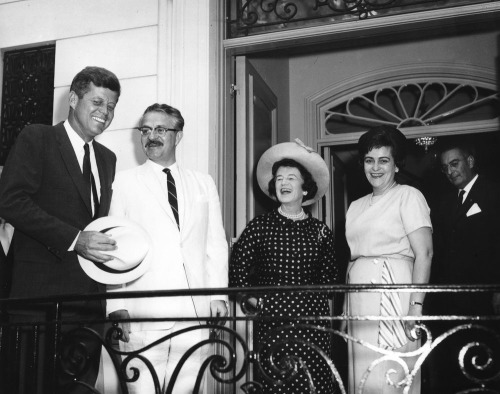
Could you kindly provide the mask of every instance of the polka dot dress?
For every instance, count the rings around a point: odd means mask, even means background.
[[[338,272],[334,254],[333,235],[330,229],[323,223],[312,217],[299,221],[293,221],[282,216],[276,210],[267,214],[259,216],[250,222],[233,248],[230,269],[230,285],[235,287],[331,284],[337,280]],[[311,392],[311,383],[318,394],[334,394],[336,385],[330,369],[321,355],[321,351],[327,357],[331,357],[331,334],[308,327],[308,325],[329,326],[328,322],[317,321],[277,320],[262,321],[256,325],[255,349],[259,349],[262,369],[257,378],[264,386],[264,394],[289,393],[298,394]],[[261,316],[265,317],[326,316],[330,315],[328,296],[314,293],[275,293],[263,296]],[[264,374],[279,382],[272,383],[265,379]],[[296,360],[302,367],[296,363],[290,360]],[[312,381],[307,378],[310,373]],[[292,368],[296,365],[296,373]]]

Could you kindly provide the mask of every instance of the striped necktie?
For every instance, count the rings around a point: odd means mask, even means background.
[[[99,201],[97,193],[96,185],[94,176],[91,169],[90,154],[89,144],[85,142],[84,147],[84,156],[82,170],[85,183],[87,186],[88,196],[91,202],[93,200],[94,205],[93,210],[93,218],[97,217],[99,209]]]
[[[380,347],[387,349],[397,349],[405,345],[408,341],[404,329],[404,322],[400,320],[380,320],[379,325],[379,330],[378,343]],[[381,295],[381,316],[390,316],[394,317],[403,316],[400,298],[398,293],[390,292],[383,292]],[[384,260],[382,268],[382,284],[393,284],[395,283],[393,270],[388,261]]]
[[[166,173],[167,177],[168,197],[169,203],[172,209],[179,231],[180,229],[179,220],[178,205],[176,188],[175,181],[171,173],[170,169],[166,168],[162,171]]]

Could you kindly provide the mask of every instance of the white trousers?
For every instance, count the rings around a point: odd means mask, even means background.
[[[209,333],[207,329],[198,329],[175,336],[170,340],[166,340],[141,353],[153,366],[163,393],[167,389],[175,369],[184,355],[191,347],[208,338]],[[173,394],[192,394],[201,364],[208,354],[209,346],[205,345],[204,349],[199,349],[188,357],[182,366],[173,386]],[[127,352],[136,351],[158,340],[185,328],[193,326],[193,322],[178,322],[171,329],[165,330],[132,332],[128,343],[120,342],[120,350]],[[133,383],[128,383],[129,394],[155,393],[155,388],[153,378],[146,364],[139,359],[135,358],[127,366],[127,376],[133,376],[131,368],[136,368],[140,371],[139,379]],[[199,393],[203,393],[203,381]]]

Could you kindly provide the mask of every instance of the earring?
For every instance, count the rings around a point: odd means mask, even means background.
[[[303,194],[304,196],[307,195],[307,191],[303,191]]]

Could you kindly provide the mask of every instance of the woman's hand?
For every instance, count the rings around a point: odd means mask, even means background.
[[[419,322],[415,320],[408,320],[404,322],[405,330],[406,335],[412,342],[421,338],[422,330],[416,326]],[[411,305],[408,312],[408,316],[422,316],[422,306],[417,304],[418,305]]]
[[[415,256],[414,267],[412,279],[412,284],[424,284],[428,283],[430,274],[433,252],[432,237],[432,232],[430,227],[422,227],[407,235]],[[413,293],[410,297],[410,303],[408,316],[422,316],[422,308],[425,296],[425,293]],[[416,327],[417,321],[405,321],[405,335],[412,341],[420,339],[422,330]],[[414,302],[412,306],[412,301]]]

